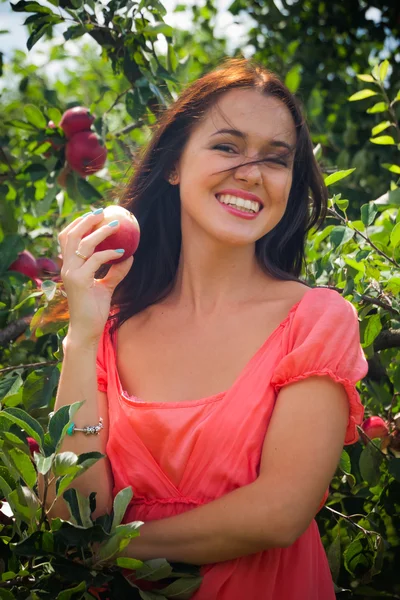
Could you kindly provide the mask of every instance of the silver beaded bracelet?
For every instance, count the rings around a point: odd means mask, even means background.
[[[72,436],[75,431],[82,432],[86,434],[87,435],[93,434],[98,436],[99,432],[103,429],[103,420],[100,416],[99,423],[100,424],[93,426],[87,426],[83,428],[77,428],[74,422],[70,424],[67,430],[67,434],[71,436]]]

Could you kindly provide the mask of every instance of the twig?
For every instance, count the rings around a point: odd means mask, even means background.
[[[105,116],[112,110],[122,97],[132,89],[133,88],[129,87],[118,95],[115,100],[109,108],[104,112],[103,117]]]
[[[9,168],[10,171],[14,178],[17,174],[14,170],[3,148],[1,146],[0,149],[0,156],[2,160],[6,163]]]
[[[365,236],[362,232],[357,229],[353,227],[352,229],[365,240],[374,248],[376,252],[385,258],[397,268],[400,268],[400,264],[399,264],[393,259],[388,256],[382,251],[370,240],[368,236]],[[341,216],[338,212],[331,208],[328,208],[328,213],[330,213],[337,218],[347,225],[348,223],[348,219]]]
[[[23,368],[33,368],[46,366],[53,365],[57,365],[59,361],[45,361],[43,362],[39,362],[19,365],[7,367],[0,369],[0,373],[2,373],[6,372]]]
[[[18,319],[8,324],[4,329],[0,331],[0,346],[4,346],[13,340],[17,338],[26,330],[30,323],[32,318],[32,314],[31,316],[26,316],[20,319]]]
[[[135,129],[143,126],[144,124],[145,123],[141,120],[140,120],[135,123],[127,126],[121,130],[117,132],[114,133],[115,137],[118,137],[126,134]]]
[[[362,530],[365,535],[374,534],[380,537],[382,535],[377,532],[371,530],[367,530],[353,521],[350,517],[333,509],[330,507],[325,505],[324,508],[325,508],[335,514],[349,521],[353,526]],[[355,515],[358,516],[364,516],[364,518],[368,518],[366,516],[362,515]]]

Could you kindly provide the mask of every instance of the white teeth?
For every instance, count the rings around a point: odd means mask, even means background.
[[[217,196],[218,200],[223,203],[235,206],[245,210],[246,212],[250,211],[256,213],[261,209],[261,205],[258,202],[246,200],[242,198],[230,195],[225,194]]]

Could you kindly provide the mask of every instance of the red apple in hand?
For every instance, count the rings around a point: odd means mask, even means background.
[[[60,122],[60,126],[63,130],[67,138],[71,138],[76,133],[89,130],[94,120],[93,116],[87,108],[78,106],[65,111]]]
[[[106,264],[112,264],[121,262],[135,253],[138,247],[140,239],[140,229],[138,221],[130,211],[118,205],[109,205],[104,210],[103,214],[104,216],[102,221],[94,227],[93,231],[97,230],[101,226],[105,225],[114,220],[119,220],[119,226],[117,230],[95,247],[95,252],[113,249],[123,248],[125,252],[122,257],[118,257],[107,262]]]
[[[389,435],[389,431],[386,423],[381,417],[377,416],[372,416],[363,421],[362,426],[361,426],[366,435],[371,439],[378,438],[383,439]],[[368,443],[368,439],[361,434],[364,443]]]

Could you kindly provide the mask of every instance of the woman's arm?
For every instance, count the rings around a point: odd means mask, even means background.
[[[74,422],[78,428],[98,424],[100,415],[103,419],[104,429],[97,435],[86,435],[82,432],[77,432],[70,436],[65,436],[60,451],[72,451],[78,455],[83,453],[95,451],[105,454],[106,444],[108,437],[108,410],[106,394],[97,390],[96,360],[98,343],[90,344],[71,339],[68,334],[63,343],[64,355],[54,411],[64,406],[79,401],[85,400],[85,402],[75,415]],[[103,458],[93,465],[84,473],[74,480],[70,487],[74,487],[86,497],[92,492],[97,492],[95,517],[111,511],[112,503],[112,476],[108,458]],[[69,519],[69,510],[63,498],[58,498],[49,514],[50,518],[59,517],[65,519]],[[48,509],[55,498],[55,481],[49,488],[46,500],[46,505]],[[43,477],[39,476],[39,493],[43,499]]]
[[[263,448],[259,478],[251,484],[237,489],[216,500],[177,516],[146,523],[140,528],[140,537],[133,539],[121,555],[145,560],[162,557],[168,560],[200,565],[233,559],[271,548],[289,546],[307,529],[315,515],[322,498],[336,470],[343,446],[349,411],[347,395],[342,385],[325,376],[315,376],[286,386],[279,393]]]

